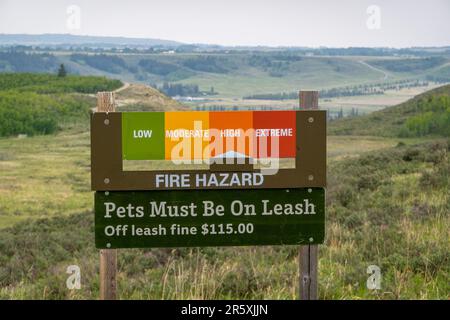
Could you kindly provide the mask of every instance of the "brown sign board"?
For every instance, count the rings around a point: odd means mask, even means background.
[[[93,191],[160,190],[205,189],[244,189],[287,188],[326,187],[326,110],[299,110],[291,113],[295,118],[295,164],[293,168],[281,168],[269,174],[263,169],[254,168],[252,164],[231,164],[210,165],[207,170],[125,170],[123,166],[123,115],[128,113],[114,112],[96,112],[91,115],[91,185]],[[182,118],[184,112],[177,112]]]

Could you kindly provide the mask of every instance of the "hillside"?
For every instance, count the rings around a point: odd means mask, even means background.
[[[48,134],[54,133],[66,126],[81,122],[88,122],[90,110],[95,103],[95,99],[87,95],[102,91],[114,90],[122,86],[121,81],[107,79],[103,77],[88,77],[72,76],[60,77],[50,74],[32,74],[28,73],[16,74],[0,74],[0,136]]]
[[[449,177],[449,144],[443,140],[414,146],[401,146],[387,150],[378,150],[365,154],[362,149],[357,150],[361,157],[333,162],[329,166],[329,187],[327,191],[327,204],[326,243],[320,246],[319,293],[321,299],[447,299],[449,290],[448,282],[449,266],[448,247]],[[42,136],[25,139],[0,139],[0,210],[2,214],[0,233],[0,299],[98,299],[98,252],[94,244],[93,194],[89,187],[89,134],[78,134],[59,134],[55,137]],[[298,246],[262,246],[258,247],[139,249],[118,249],[118,286],[120,299],[295,299],[298,288]],[[382,290],[375,292],[366,289],[366,267],[372,264],[380,265],[382,272]],[[66,267],[75,264],[82,269],[82,286],[80,290],[66,290]]]
[[[122,90],[118,90],[116,94],[116,102],[118,106],[118,111],[167,111],[182,110],[186,108],[180,104],[180,103],[166,96],[159,91],[149,86],[138,84],[129,84]]]
[[[375,57],[333,56],[310,56],[301,51],[234,51],[212,52],[156,51],[113,49],[115,50],[90,49],[73,51],[69,48],[64,50],[41,50],[29,48],[14,48],[0,49],[0,72],[54,72],[62,62],[71,74],[105,76],[111,78],[117,78],[127,82],[137,82],[161,86],[164,82],[199,86],[200,91],[215,93],[208,98],[240,98],[261,94],[274,94],[282,92],[295,92],[301,89],[327,89],[366,84],[372,86],[382,83],[389,84],[405,80],[410,82],[425,79],[442,82],[450,81],[447,55],[429,58],[413,59],[406,58],[401,60],[385,56],[382,61]],[[395,68],[398,63],[402,67]]]
[[[363,116],[336,120],[331,122],[329,126],[329,134],[336,135],[366,135],[396,137],[413,137],[431,135],[450,136],[450,85],[445,85],[419,95],[401,104],[368,114]]]
[[[437,115],[445,104],[450,86],[444,86],[420,96],[408,102],[376,114],[385,120],[371,126],[370,116],[331,122],[330,132],[350,121],[351,133],[359,134],[370,129],[376,136],[330,136],[327,141],[328,173],[326,227],[326,241],[319,249],[319,299],[448,299],[450,266],[448,252],[450,164],[450,140],[438,137],[416,138],[380,137],[389,134],[400,134],[400,130],[409,120],[428,112]],[[88,112],[95,104],[96,85],[103,84],[105,90],[116,90],[118,110],[170,110],[182,108],[178,103],[147,86],[116,82],[105,78],[72,76],[62,80],[50,75],[1,75],[0,103],[16,111],[16,123],[36,124],[34,115],[27,112],[41,108],[48,116],[47,108],[67,111],[54,118],[59,127],[54,134],[41,135],[39,130],[26,138],[0,137],[0,299],[97,299],[99,295],[99,252],[94,243],[93,193],[90,187],[90,137],[88,127]],[[259,246],[255,247],[227,247],[132,249],[118,250],[118,294],[121,299],[296,299],[298,290],[298,246]],[[366,288],[368,265],[380,266],[382,274],[382,290],[373,291]],[[67,268],[75,264],[81,269],[81,290],[67,290]],[[66,120],[69,113],[78,127],[68,128],[61,120],[60,115]],[[0,114],[1,128],[8,123],[9,114]]]
[[[147,47],[154,46],[162,46],[175,47],[183,44],[175,41],[168,40],[145,38],[132,38],[122,37],[100,36],[90,36],[66,34],[40,34],[36,35],[28,34],[0,34],[0,44],[6,45],[10,44],[29,45],[42,45],[49,46],[54,45],[69,46],[80,45],[78,46],[94,45],[100,47],[123,46],[128,46],[132,47],[137,46],[143,46]]]
[[[134,111],[139,110],[149,111],[182,109],[182,105],[152,88],[144,85],[124,85],[121,81],[108,79],[104,77],[84,76],[72,76],[60,77],[50,74],[23,73],[19,74],[0,73],[0,136],[52,134],[60,130],[64,127],[80,124],[88,124],[90,110],[95,107],[96,101],[95,94],[99,91],[112,91],[117,90],[117,103],[122,110]]]

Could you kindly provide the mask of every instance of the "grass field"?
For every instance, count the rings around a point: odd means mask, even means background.
[[[328,172],[326,226],[326,242],[320,246],[319,267],[319,298],[324,299],[448,299],[450,290],[448,279],[450,273],[448,232],[450,225],[450,174],[450,140],[436,134],[418,138],[399,138],[398,130],[409,116],[417,116],[428,102],[433,107],[450,90],[448,85],[404,104],[373,115],[380,124],[375,125],[372,115],[329,123],[329,133],[339,131],[341,135],[328,135]],[[90,142],[88,120],[86,116],[78,121],[65,123],[57,133],[40,136],[0,138],[0,299],[97,299],[99,294],[99,252],[94,245],[93,193],[90,189]],[[298,281],[298,246],[266,246],[262,247],[221,247],[131,250],[119,250],[118,265],[119,296],[123,299],[293,299],[297,297]],[[179,105],[151,90],[130,86],[117,94],[121,110],[133,109],[158,110],[166,105],[178,110]],[[374,291],[366,289],[367,267],[374,264],[381,268],[382,290]],[[66,289],[67,269],[71,265],[79,265],[81,272],[81,290]],[[373,134],[359,134],[369,128]],[[354,134],[343,135],[342,128]]]
[[[93,194],[90,189],[90,146],[89,134],[86,126],[67,130],[57,135],[52,135],[23,138],[0,138],[0,145],[0,204],[0,211],[2,215],[0,222],[0,227],[4,228],[29,218],[41,218],[71,214],[76,212],[92,210],[93,206]],[[394,146],[398,141],[394,139],[382,139],[367,137],[337,136],[328,138],[328,151],[330,160],[357,156],[364,152]]]
[[[4,227],[31,218],[39,218],[64,215],[92,209],[92,194],[90,190],[90,165],[89,134],[86,126],[84,130],[78,130],[66,131],[60,134],[25,138],[0,138],[0,211],[2,215],[0,221],[0,226]]]
[[[434,85],[397,90],[399,91],[391,90],[387,91],[382,95],[350,96],[322,99],[319,100],[319,105],[321,109],[326,109],[334,113],[338,112],[342,109],[345,115],[349,115],[353,108],[358,110],[359,115],[370,113],[391,106],[399,104],[408,100],[417,95],[437,87],[439,85],[433,84]],[[267,108],[274,109],[297,109],[299,104],[298,100],[289,99],[285,100],[259,100],[219,97],[206,97],[201,101],[185,102],[186,105],[194,109],[198,106],[207,108],[222,107],[229,109],[236,107],[240,109],[263,109]]]
[[[448,180],[437,182],[428,176],[449,162],[446,143],[417,147],[417,153],[410,147],[426,140],[417,139],[388,139],[371,137],[331,136],[328,140],[330,186],[328,190],[327,241],[320,249],[320,299],[350,299],[367,298],[372,299],[448,298],[448,220],[449,200],[447,190]],[[89,187],[89,135],[85,126],[79,126],[54,135],[24,138],[0,138],[0,205],[1,219],[0,242],[0,298],[65,299],[98,298],[98,253],[93,242],[93,195]],[[269,299],[294,299],[297,295],[298,277],[297,246],[278,247],[119,250],[119,294],[122,299],[181,299],[185,298],[206,299],[228,298]],[[372,292],[365,288],[367,276],[365,270],[369,264],[381,265],[383,278],[382,291]],[[79,265],[82,273],[82,289],[72,291],[65,288],[66,267],[73,264]],[[413,158],[409,161],[401,160],[409,153]],[[400,141],[406,144],[402,147],[396,147]]]
[[[307,57],[302,60],[290,64],[288,69],[280,76],[271,76],[268,72],[263,71],[259,68],[251,67],[245,64],[240,64],[238,69],[228,74],[216,74],[200,73],[187,79],[179,81],[183,83],[194,83],[199,84],[201,88],[208,89],[212,85],[219,94],[218,97],[223,98],[240,98],[244,96],[269,92],[273,93],[282,92],[289,92],[301,90],[314,90],[353,85],[364,83],[371,83],[384,80],[384,73],[373,69],[362,63],[358,57]],[[392,75],[392,79],[400,79],[405,76],[400,76]]]

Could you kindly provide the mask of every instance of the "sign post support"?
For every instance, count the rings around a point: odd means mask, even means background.
[[[306,300],[318,299],[318,245],[324,242],[325,230],[326,145],[326,111],[318,110],[318,91],[300,91],[300,111],[188,112],[150,112],[132,113],[115,112],[114,92],[98,92],[97,111],[91,115],[91,187],[95,194],[95,246],[100,249],[100,300],[113,300],[117,298],[117,248],[124,248],[272,245],[301,245],[299,250],[300,298]],[[276,173],[266,172],[264,168],[255,168],[251,162],[222,165],[213,161],[207,169],[153,170],[129,166],[140,160],[176,160],[186,152],[189,161],[199,159],[195,148],[192,156],[192,144],[184,144],[202,136],[206,132],[220,139],[211,145],[201,143],[196,146],[212,154],[201,154],[201,159],[220,159],[226,155],[243,155],[247,158],[288,158],[295,161],[295,167],[276,167]],[[235,140],[240,136],[237,147],[229,147],[225,137]],[[184,139],[173,145],[173,137]]]
[[[116,278],[117,262],[117,249],[100,249],[100,300],[115,300],[117,293],[117,282]],[[113,92],[99,92],[97,95],[97,112],[106,112],[106,113],[115,111],[115,97]]]
[[[318,300],[318,245],[301,245],[299,252],[299,296],[301,300]],[[300,109],[318,109],[318,91],[299,91],[299,103]]]

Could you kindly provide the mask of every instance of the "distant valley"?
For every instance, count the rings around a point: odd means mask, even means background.
[[[231,47],[185,44],[164,40],[111,37],[99,37],[64,35],[0,35],[0,72],[34,72],[55,73],[60,64],[64,64],[69,74],[103,76],[127,82],[137,82],[149,85],[197,109],[245,108],[250,109],[293,108],[298,104],[296,94],[301,89],[321,90],[321,106],[328,109],[334,117],[355,113],[357,108],[359,115],[407,100],[415,95],[450,81],[450,48],[420,48],[400,49],[378,48],[297,48]]]

